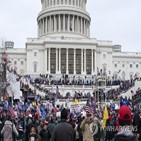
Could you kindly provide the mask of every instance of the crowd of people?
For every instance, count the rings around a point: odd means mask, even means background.
[[[131,141],[136,141],[140,140],[141,136],[141,127],[140,129],[141,121],[141,113],[138,109],[134,109],[131,100],[127,98],[120,97],[120,104],[118,105],[113,102],[109,104],[102,105],[98,105],[93,96],[88,95],[86,105],[80,108],[71,106],[69,102],[69,95],[67,98],[66,105],[56,105],[54,98],[45,99],[30,89],[29,85],[25,84],[21,84],[21,88],[27,91],[22,91],[23,95],[21,99],[15,100],[12,104],[8,97],[4,99],[0,106],[0,130],[1,132],[0,139],[4,141],[14,141],[12,140],[19,141],[113,141],[111,140],[118,141],[128,141],[133,140]],[[105,115],[105,107],[107,107],[107,118]],[[113,89],[108,93],[116,93]],[[133,126],[132,130],[129,131],[129,126]],[[34,95],[32,99],[27,95]],[[75,95],[74,99],[78,97]],[[76,106],[80,105],[78,102]],[[104,120],[106,121],[104,126]],[[127,129],[128,131],[129,134],[127,134]]]
[[[7,63],[9,75],[8,80],[10,85],[7,93],[15,95],[13,100],[12,95],[5,94],[2,101],[0,103],[0,141],[141,141],[141,113],[140,109],[135,108],[130,98],[124,97],[126,98],[120,97],[118,98],[119,103],[113,103],[116,101],[112,101],[109,103],[99,104],[93,94],[88,93],[84,96],[87,100],[86,104],[82,106],[79,105],[79,98],[83,98],[83,95],[76,92],[73,97],[71,97],[68,93],[65,98],[66,99],[66,103],[61,105],[56,105],[56,99],[60,98],[64,98],[58,91],[58,85],[91,85],[95,84],[95,81],[76,79],[75,76],[71,82],[67,77],[62,80],[56,81],[48,79],[48,76],[42,75],[38,78],[32,79],[29,75],[21,78],[13,68],[7,57],[2,60]],[[104,99],[110,99],[115,100],[121,92],[126,91],[134,85],[134,81],[130,80],[131,81],[115,81],[113,82],[107,81],[107,85],[113,84],[117,84],[120,86],[119,89],[110,89],[105,95],[103,90],[99,91],[100,95],[99,99],[102,99],[102,96],[106,96]],[[43,84],[48,85],[56,85],[56,93],[52,94],[49,90],[39,87]],[[30,88],[31,84],[40,90],[46,92],[46,97],[43,97]],[[19,83],[16,81],[21,82],[21,91],[16,88],[19,87]],[[99,73],[100,75],[106,72],[100,69]],[[70,98],[74,99],[73,105],[70,101]],[[140,89],[136,92],[140,93]],[[22,95],[19,94],[20,91]]]
[[[13,106],[9,103],[7,103],[9,108],[6,108],[5,102],[1,105],[0,114],[0,129],[1,133],[0,140],[5,141],[141,141],[141,111],[133,109],[131,102],[126,98],[121,97],[120,101],[120,105],[116,105],[112,102],[110,105],[106,105],[98,107],[98,105],[92,104],[93,101],[88,100],[86,104],[83,108],[78,111],[73,110],[67,107],[55,105],[55,106],[48,102],[43,105],[41,97],[36,97],[33,102],[29,100],[27,101],[21,101],[15,102]]]

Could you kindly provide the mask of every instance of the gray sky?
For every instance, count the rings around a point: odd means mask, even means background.
[[[99,40],[109,40],[113,41],[113,44],[120,44],[122,47],[122,51],[139,52],[141,52],[141,27],[140,29],[141,23],[141,0],[87,0],[87,10],[91,16],[91,36],[92,38],[96,38]],[[41,0],[0,0],[0,39],[14,41],[16,49],[17,48],[24,48],[25,46],[26,38],[31,37],[37,37],[37,24],[36,20],[38,12],[41,10]]]

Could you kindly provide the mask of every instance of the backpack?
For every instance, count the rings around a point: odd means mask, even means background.
[[[4,130],[3,137],[4,139],[9,140],[13,139],[13,124],[5,124],[4,126]]]

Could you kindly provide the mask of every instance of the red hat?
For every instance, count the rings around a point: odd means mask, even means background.
[[[122,106],[121,106],[118,112],[119,115],[118,116],[119,121],[127,122],[131,122],[132,121],[131,112],[130,108],[128,106],[124,105]]]

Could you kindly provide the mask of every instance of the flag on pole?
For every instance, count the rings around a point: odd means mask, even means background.
[[[89,114],[93,115],[94,113],[94,109],[91,107],[86,105],[84,108],[85,112],[88,114]]]
[[[15,117],[15,113],[14,110],[12,106],[9,106],[9,112],[12,119],[16,118]]]
[[[107,119],[109,119],[109,116],[107,106],[104,107],[103,118],[102,127],[105,128]]]

